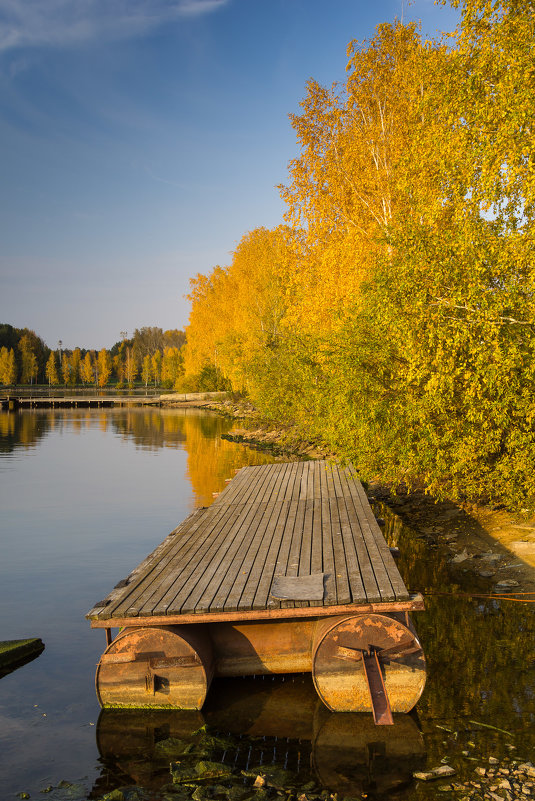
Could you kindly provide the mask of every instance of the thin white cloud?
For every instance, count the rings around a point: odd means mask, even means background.
[[[231,0],[0,0],[0,52],[23,48],[42,46],[67,48],[93,42],[122,40],[141,36],[163,25],[187,18],[197,17],[215,12],[227,4]]]

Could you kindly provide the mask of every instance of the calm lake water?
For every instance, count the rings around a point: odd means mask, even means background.
[[[159,795],[169,776],[170,744],[196,737],[201,725],[222,735],[208,755],[244,768],[268,762],[293,771],[304,785],[309,781],[344,795],[392,796],[409,799],[437,795],[436,787],[411,781],[411,770],[446,760],[458,770],[457,780],[473,779],[474,766],[491,756],[535,760],[535,686],[533,605],[454,596],[463,587],[451,578],[446,558],[388,513],[386,536],[403,554],[400,566],[410,590],[428,592],[427,611],[413,616],[428,659],[429,681],[415,714],[401,717],[393,728],[373,729],[367,716],[332,715],[318,703],[309,677],[215,681],[203,713],[100,713],[94,690],[94,668],[105,646],[104,632],[91,630],[84,614],[153,549],[196,506],[209,504],[237,467],[270,461],[269,457],[220,438],[233,423],[197,410],[135,409],[0,413],[0,640],[39,636],[47,646],[38,658],[0,679],[0,797],[7,800],[23,790],[33,797],[56,799],[98,797],[116,787],[136,784]],[[75,786],[57,788],[63,779]],[[47,796],[39,793],[50,786],[54,788]]]

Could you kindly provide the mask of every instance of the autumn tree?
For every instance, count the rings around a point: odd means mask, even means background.
[[[134,354],[134,349],[130,347],[125,347],[124,364],[124,375],[130,387],[132,386],[136,376],[138,372],[138,364]]]
[[[317,428],[338,453],[355,461],[364,477],[377,474],[392,482],[417,480],[436,495],[460,499],[470,497],[513,506],[529,505],[535,497],[535,436],[530,422],[535,415],[535,338],[532,325],[534,289],[530,255],[533,236],[533,174],[529,160],[534,83],[524,79],[533,69],[527,43],[534,40],[534,20],[512,2],[485,3],[471,0],[461,4],[461,22],[453,49],[434,48],[424,66],[421,97],[411,121],[411,136],[391,175],[397,196],[406,200],[392,211],[382,248],[376,251],[370,277],[361,287],[331,347],[328,360],[316,375],[329,402],[314,407]]]
[[[141,374],[141,378],[146,388],[152,376],[151,356],[147,353],[144,358],[142,363]]]
[[[72,366],[71,355],[67,351],[63,351],[62,356],[61,367],[61,371],[64,385],[66,386],[71,383],[72,371]]]
[[[161,370],[161,384],[167,388],[172,388],[175,384],[177,380],[184,372],[182,355],[179,348],[173,347],[166,347],[163,354]]]
[[[37,376],[38,368],[37,358],[33,350],[30,337],[28,334],[24,334],[19,341],[18,345],[21,357],[21,383],[25,384],[32,383]]]
[[[98,377],[97,380],[98,386],[103,387],[107,385],[112,371],[112,361],[109,352],[103,347],[99,352],[97,358],[97,373]]]
[[[226,268],[217,267],[207,276],[199,275],[190,282],[192,306],[185,349],[185,366],[187,375],[200,375],[209,368],[219,372],[220,376],[231,381],[235,389],[250,388],[255,380],[254,375],[262,363],[278,346],[281,333],[281,324],[286,308],[286,284],[289,272],[289,255],[284,228],[269,231],[263,227],[245,234],[234,252],[231,264]]]
[[[92,383],[95,379],[94,368],[94,356],[88,351],[85,355],[82,361],[80,369],[80,373],[81,379],[84,384]]]
[[[162,358],[162,354],[160,350],[154,352],[151,358],[151,375],[154,381],[155,386],[159,385],[161,380]]]
[[[71,373],[70,382],[73,386],[80,382],[81,360],[82,362],[81,352],[80,348],[77,347],[72,353],[71,358]]]
[[[0,350],[0,382],[4,385],[13,385],[16,383],[17,371],[15,357],[15,353],[13,348],[8,348],[4,346]]]
[[[56,358],[55,352],[51,350],[49,358],[46,364],[45,372],[50,385],[59,385],[59,377],[57,369]]]

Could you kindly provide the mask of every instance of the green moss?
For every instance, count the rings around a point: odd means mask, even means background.
[[[0,668],[4,668],[12,664],[22,660],[29,656],[37,653],[43,650],[44,646],[42,642],[39,638],[28,638],[30,639],[0,641]]]

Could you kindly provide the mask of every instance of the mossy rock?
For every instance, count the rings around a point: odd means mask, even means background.
[[[233,774],[230,768],[220,763],[203,760],[193,766],[178,762],[170,764],[170,769],[174,784],[186,784],[225,779],[230,777]]]
[[[275,765],[261,765],[247,770],[243,770],[242,774],[248,777],[253,778],[260,776],[264,778],[267,785],[279,790],[284,790],[296,785],[297,777],[293,772],[286,770]]]
[[[195,751],[195,744],[188,741],[177,738],[167,738],[156,743],[154,751],[156,756],[167,756],[169,757],[186,755]]]

